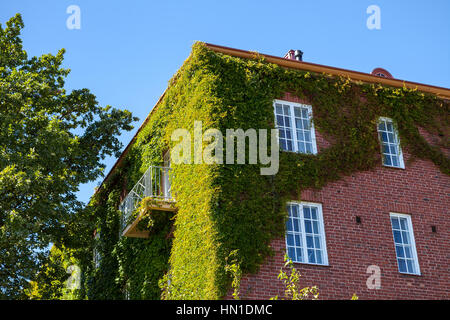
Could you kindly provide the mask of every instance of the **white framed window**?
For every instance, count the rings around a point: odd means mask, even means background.
[[[100,239],[100,232],[97,232],[95,236],[95,242],[93,252],[94,267],[98,269],[100,267],[101,257],[100,253],[98,249],[98,243]]]
[[[286,250],[289,257],[293,262],[323,265],[328,265],[328,261],[323,220],[322,209],[321,204],[305,202],[290,202],[287,204],[288,216],[286,223]]]
[[[275,121],[279,136],[279,143],[282,149],[286,151],[291,151],[301,153],[317,154],[317,150],[314,126],[312,119],[312,107],[308,105],[278,100],[274,100]]]
[[[124,300],[131,300],[130,293],[130,283],[127,281],[123,289]]]
[[[94,265],[97,270],[100,266],[101,258],[101,256],[97,248],[94,248]]]
[[[378,128],[379,137],[381,144],[383,160],[383,165],[386,166],[400,168],[405,169],[398,133],[394,126],[392,119],[383,117],[379,117]]]
[[[390,217],[392,228],[395,248],[399,272],[403,273],[420,275],[420,271],[417,254],[414,237],[411,219],[410,215],[395,213],[390,213]]]
[[[162,170],[162,189],[164,193],[163,195],[165,199],[170,199],[171,197],[171,188],[170,173],[171,161],[170,156],[171,158],[170,150],[167,150],[163,156],[164,167]]]

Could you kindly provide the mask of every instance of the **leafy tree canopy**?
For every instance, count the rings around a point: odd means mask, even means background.
[[[35,277],[39,266],[48,255],[49,243],[70,242],[77,238],[69,226],[82,225],[82,203],[77,200],[76,193],[80,185],[95,180],[102,175],[105,166],[102,162],[106,156],[118,156],[122,146],[118,139],[121,131],[133,129],[131,123],[136,120],[129,111],[99,106],[95,96],[87,88],[66,92],[64,84],[70,70],[62,68],[64,48],[55,55],[49,54],[29,58],[22,46],[20,34],[24,26],[21,15],[17,14],[7,22],[4,28],[0,23],[0,299],[15,299],[24,297],[24,290]],[[86,236],[79,232],[78,237]]]
[[[76,286],[74,286],[74,281],[68,276],[76,277],[80,277],[81,275],[77,269],[78,261],[71,256],[72,251],[63,247],[60,249],[54,245],[53,245],[48,253],[48,259],[40,268],[40,270],[32,282],[30,280],[30,288],[24,290],[29,299],[34,300],[44,300],[57,299],[72,300],[78,298]],[[68,283],[71,282],[73,289]]]

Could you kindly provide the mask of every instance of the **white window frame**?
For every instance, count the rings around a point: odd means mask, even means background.
[[[98,250],[98,242],[100,239],[100,232],[97,232],[95,236],[95,242],[93,250],[93,253],[94,265],[97,270],[100,266],[101,260],[101,255],[99,251]]]
[[[323,266],[329,266],[326,242],[326,238],[323,219],[322,204],[318,203],[309,202],[301,201],[291,201],[287,203],[287,206],[291,205],[295,205],[299,206],[300,221],[301,227],[300,231],[302,239],[301,240],[303,245],[302,248],[302,257],[307,258],[306,233],[304,229],[305,224],[304,221],[303,210],[303,206],[313,206],[317,208],[318,220],[319,233],[320,239],[320,244],[323,254],[322,259],[322,263],[312,263],[308,261],[304,261],[294,260],[290,257],[293,262],[303,264]],[[285,240],[286,254],[288,254],[288,245],[287,241],[288,231],[286,227]]]
[[[395,257],[396,257],[397,266],[399,273],[413,275],[421,275],[420,269],[417,252],[414,235],[413,227],[411,217],[411,215],[399,213],[395,213],[391,212],[390,215],[390,221],[392,234],[393,238],[394,248]],[[394,235],[394,230],[391,218],[393,217],[402,218],[406,219],[411,245],[410,246],[411,250],[411,254],[416,272],[415,273],[400,271],[400,266],[399,266],[395,240]]]
[[[127,281],[125,284],[123,291],[124,296],[124,300],[131,300],[130,295],[130,283]]]
[[[379,117],[377,124],[377,132],[378,132],[381,149],[382,161],[383,166],[395,168],[405,169],[402,150],[400,142],[400,139],[397,128],[396,128],[394,120],[390,118],[386,117]],[[380,134],[379,125],[381,121],[389,122],[392,124],[393,130],[393,134],[396,141],[397,155],[399,164],[398,166],[390,165],[385,164],[384,157],[385,154],[383,148],[383,141],[381,138]],[[387,128],[386,131],[387,133]]]
[[[276,103],[280,104],[289,105],[290,113],[289,117],[292,125],[291,127],[292,131],[293,150],[281,150],[287,152],[293,152],[305,154],[309,154],[316,155],[317,153],[317,146],[315,132],[314,123],[312,117],[312,106],[304,104],[296,103],[288,101],[276,99],[273,103],[273,108],[275,120],[275,127],[278,129],[276,118]],[[310,130],[312,149],[312,153],[301,152],[298,148],[297,131],[295,121],[295,117],[294,108],[295,106],[308,109],[308,118],[310,126]],[[279,142],[279,136],[278,139]]]
[[[165,169],[171,167],[171,156],[170,149],[168,149],[163,156],[163,164],[165,168],[163,170],[163,175],[162,182],[163,186],[164,198],[170,199],[171,197],[171,186],[169,174],[169,170]]]

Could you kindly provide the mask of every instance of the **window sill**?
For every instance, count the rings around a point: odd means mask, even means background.
[[[315,266],[320,267],[332,267],[328,264],[318,264],[303,262],[295,262],[293,261],[294,264],[297,265]]]
[[[422,274],[418,273],[420,274],[406,273],[400,272],[398,273],[402,276],[408,276],[406,277],[410,276],[417,277],[422,277]]]
[[[405,167],[398,167],[386,165],[382,164],[383,167],[392,169],[396,169],[405,170]]]
[[[317,152],[315,153],[305,153],[294,151],[280,149],[280,152],[290,153],[304,155],[317,156],[318,153]]]

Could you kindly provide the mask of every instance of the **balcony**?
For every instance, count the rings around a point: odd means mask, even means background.
[[[150,166],[144,174],[124,199],[119,206],[119,210],[122,212],[121,221],[121,235],[123,236],[141,238],[148,238],[149,234],[149,230],[141,230],[137,227],[139,222],[143,217],[143,212],[138,212],[136,217],[133,219],[133,215],[138,208],[142,199],[149,197],[155,200],[153,205],[148,209],[168,211],[175,211],[174,204],[174,200],[171,195],[170,180],[169,174],[171,169],[168,167],[154,166]]]

